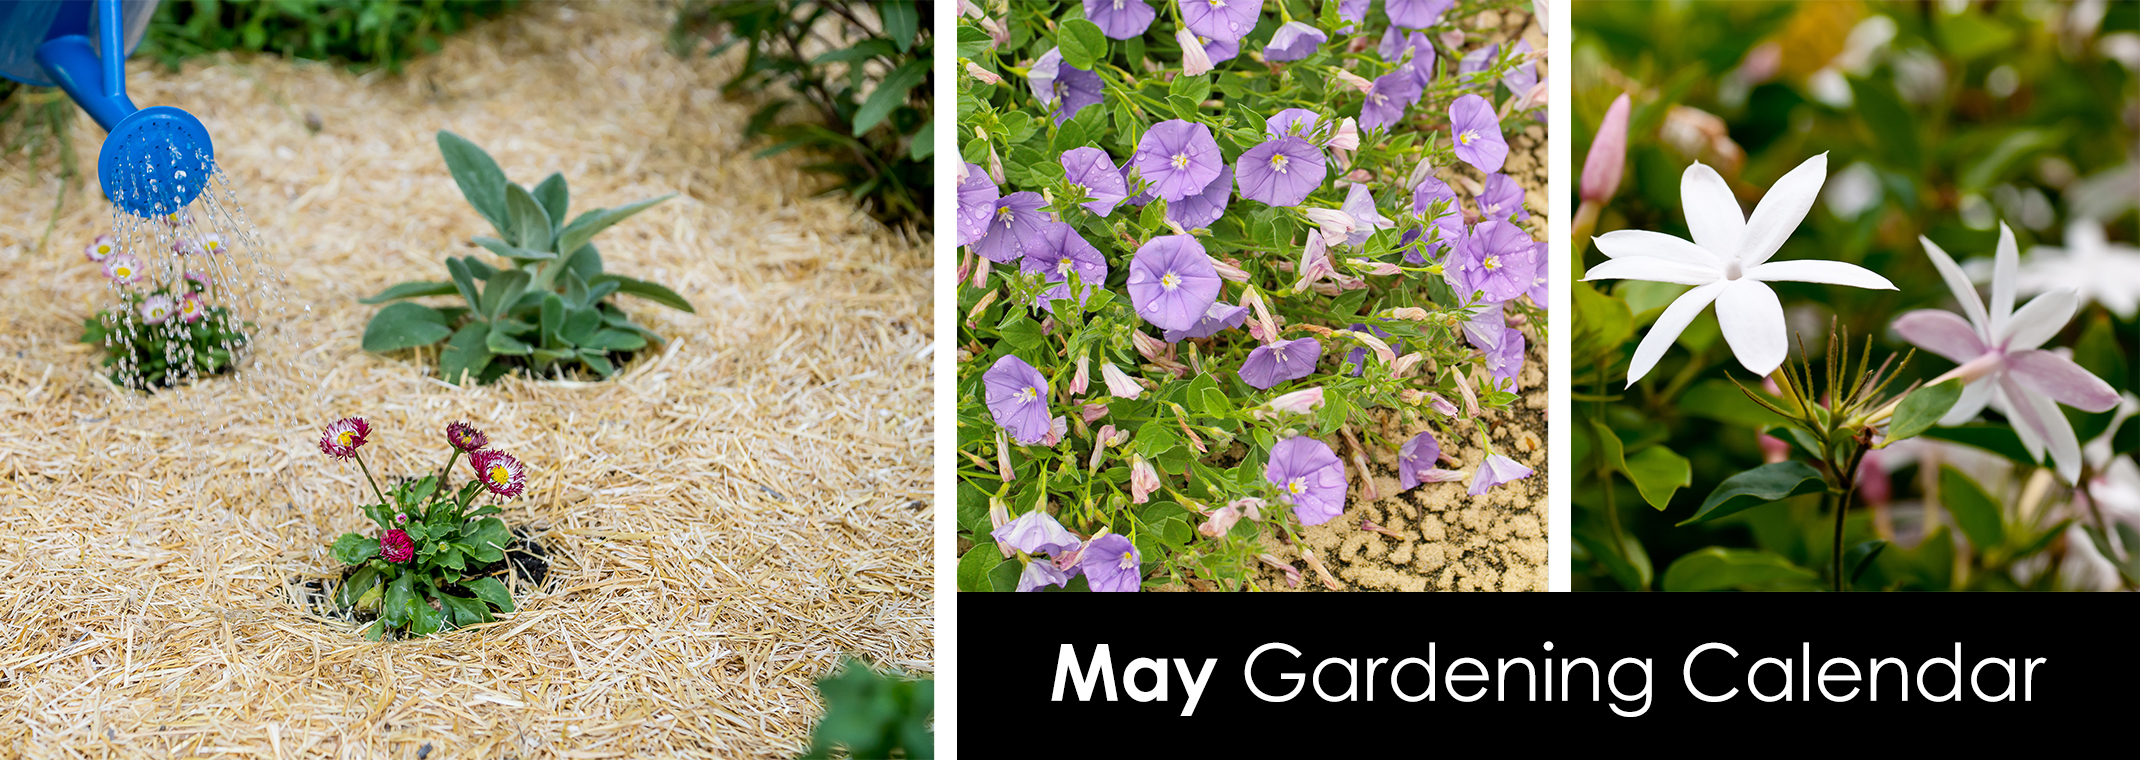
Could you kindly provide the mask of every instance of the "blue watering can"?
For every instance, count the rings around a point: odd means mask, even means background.
[[[105,195],[117,206],[137,216],[157,216],[180,211],[204,191],[214,166],[212,141],[201,121],[183,110],[163,105],[139,110],[125,94],[125,58],[140,41],[158,0],[26,0],[0,3],[0,76],[30,85],[60,87],[109,133],[99,153],[98,172]]]

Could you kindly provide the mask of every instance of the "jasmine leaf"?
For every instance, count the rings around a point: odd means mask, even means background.
[[[1979,552],[2001,545],[2005,537],[2002,510],[1998,501],[1984,491],[1976,482],[1950,466],[1941,466],[1939,474],[1939,502],[1954,516],[1956,524]]]
[[[1959,378],[1920,388],[1911,392],[1900,401],[1889,425],[1882,447],[1922,434],[1931,427],[1952,408],[1961,395],[1963,383]]]
[[[1713,520],[1748,509],[1800,495],[1820,492],[1826,488],[1825,481],[1817,470],[1802,462],[1792,461],[1767,464],[1727,477],[1710,495],[1693,516],[1679,523],[1680,526]]]
[[[1784,558],[1771,552],[1717,547],[1711,546],[1686,555],[1675,561],[1663,577],[1661,589],[1667,591],[1704,591],[1730,589],[1792,590],[1809,590],[1818,586],[1818,576],[1814,571],[1794,565]]]

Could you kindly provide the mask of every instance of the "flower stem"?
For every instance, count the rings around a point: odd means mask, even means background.
[[[1845,590],[1843,537],[1845,517],[1855,490],[1856,472],[1866,449],[1861,446],[1856,449],[1849,459],[1848,468],[1841,469],[1831,466],[1841,487],[1841,493],[1836,499],[1836,509],[1832,549],[1833,587],[1838,593]]]
[[[437,499],[442,498],[450,499],[448,486],[452,467],[456,462],[461,451],[456,447],[449,456],[449,460],[441,471],[438,485],[434,492],[434,506]],[[429,505],[426,509],[428,518]]]
[[[368,482],[371,484],[376,494],[379,498],[382,506],[392,506],[385,496],[370,472],[367,465],[362,457],[360,452],[352,452]]]

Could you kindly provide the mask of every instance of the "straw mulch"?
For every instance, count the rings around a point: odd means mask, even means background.
[[[846,653],[918,674],[933,671],[929,241],[884,231],[839,198],[816,198],[798,157],[755,161],[739,135],[752,104],[723,102],[715,88],[741,59],[679,61],[662,47],[668,13],[658,5],[539,5],[467,33],[397,77],[272,58],[199,60],[174,75],[137,63],[129,84],[136,103],[177,105],[203,118],[223,168],[287,280],[285,308],[244,376],[138,399],[109,387],[76,339],[82,318],[111,300],[101,276],[77,251],[111,221],[95,191],[68,204],[48,249],[38,250],[59,184],[51,164],[0,158],[0,590],[0,756],[414,757],[428,743],[431,757],[785,756],[804,749],[821,710],[812,685]],[[465,240],[489,230],[457,193],[432,140],[445,127],[488,147],[513,179],[529,184],[558,169],[572,182],[575,210],[680,193],[599,238],[611,270],[671,285],[700,307],[696,317],[626,298],[633,315],[672,341],[610,383],[583,385],[506,380],[487,388],[456,388],[429,377],[425,362],[362,353],[358,338],[376,308],[355,302],[398,280],[442,278],[444,256],[478,254]],[[529,491],[503,515],[544,542],[553,562],[548,588],[522,590],[521,611],[483,629],[382,645],[287,601],[291,585],[340,574],[326,547],[340,532],[372,529],[355,508],[362,475],[316,451],[318,429],[343,414],[368,416],[376,432],[366,451],[382,478],[439,466],[445,422],[469,418],[532,466]],[[75,148],[93,158],[102,132],[82,118]]]

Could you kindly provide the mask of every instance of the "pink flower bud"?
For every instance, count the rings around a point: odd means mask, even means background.
[[[1177,30],[1175,37],[1180,47],[1183,61],[1183,74],[1189,76],[1200,76],[1211,70],[1213,64],[1206,50],[1190,30],[1185,26]]]
[[[1628,94],[1622,93],[1609,107],[1586,157],[1580,181],[1580,199],[1600,203],[1610,200],[1622,181],[1627,143],[1628,120],[1631,103]]]
[[[1309,208],[1303,211],[1310,221],[1318,225],[1324,240],[1344,240],[1353,231],[1355,224],[1352,216],[1339,209]]]
[[[1324,405],[1324,388],[1317,386],[1287,393],[1272,399],[1268,405],[1271,411],[1280,413],[1307,414]]]
[[[1003,81],[1002,77],[981,67],[969,61],[966,65],[966,72],[976,80],[991,85],[999,84]]]
[[[1430,315],[1426,309],[1419,307],[1400,307],[1392,310],[1390,316],[1395,319],[1422,321],[1429,319]]]
[[[1359,138],[1357,124],[1355,118],[1347,117],[1339,122],[1337,127],[1325,143],[1325,147],[1340,150],[1356,150],[1359,145]]]
[[[1056,416],[1051,420],[1050,431],[1039,443],[1044,446],[1052,447],[1059,443],[1067,434],[1068,429],[1066,416]]]
[[[993,529],[1000,529],[1010,521],[1006,504],[999,497],[990,497],[989,514]],[[1008,559],[1014,555],[1016,550],[1006,543],[998,541],[997,545],[1002,558]]]
[[[1324,233],[1310,229],[1297,270],[1301,276],[1293,287],[1294,292],[1302,291],[1335,273],[1327,252]],[[1343,240],[1343,232],[1334,238]]]
[[[1140,454],[1132,457],[1130,482],[1133,503],[1147,503],[1151,493],[1160,489],[1161,485],[1157,472]]]
[[[1373,351],[1378,358],[1385,363],[1394,363],[1396,359],[1394,352],[1386,343],[1369,333],[1353,331],[1347,331],[1357,340]]]
[[[982,296],[970,311],[967,320],[967,327],[972,328],[977,326],[979,317],[998,297],[998,292],[992,290]]]
[[[1372,82],[1355,74],[1340,69],[1335,71],[1335,76],[1342,81],[1364,93],[1369,92],[1372,87]]]
[[[1245,497],[1231,502],[1228,506],[1240,510],[1243,516],[1250,520],[1259,522],[1263,519],[1261,511],[1266,504],[1263,499],[1255,497]]]
[[[1131,334],[1132,342],[1136,349],[1145,359],[1156,362],[1160,361],[1167,355],[1168,345],[1145,334],[1140,330],[1132,330]]]
[[[999,19],[985,17],[980,20],[979,25],[991,38],[997,46],[1007,45],[1010,39],[1010,34],[1004,23]]]
[[[1263,563],[1281,572],[1285,577],[1289,587],[1298,588],[1303,574],[1295,567],[1271,554],[1265,553],[1258,555],[1257,559]]]
[[[1213,512],[1207,522],[1198,527],[1199,532],[1208,537],[1217,538],[1226,534],[1238,522],[1241,517],[1239,510],[1231,506],[1227,506]]]
[[[1089,356],[1081,354],[1078,358],[1074,375],[1069,386],[1069,395],[1074,396],[1084,395],[1089,385]]]
[[[1772,464],[1780,463],[1790,459],[1790,445],[1778,438],[1762,433],[1757,436],[1757,443],[1764,457],[1765,463]]]
[[[1101,366],[1101,373],[1111,395],[1127,400],[1133,400],[1137,398],[1144,392],[1144,388],[1110,362],[1103,362]]]
[[[1409,377],[1417,366],[1422,363],[1425,357],[1423,353],[1416,352],[1399,357],[1393,365],[1392,373],[1395,377],[1402,378]]]
[[[972,277],[969,284],[973,287],[978,289],[986,286],[987,280],[992,270],[993,262],[985,257],[978,257],[973,264]]]
[[[1015,478],[1015,471],[1010,460],[1008,442],[1004,430],[998,429],[996,437],[996,446],[998,465],[998,473],[1005,483],[1012,482]]]
[[[1238,266],[1236,261],[1229,259],[1212,259],[1214,268],[1222,279],[1234,282],[1246,282],[1249,278],[1249,274]]]
[[[999,186],[1005,184],[1004,171],[1001,164],[1000,158],[991,144],[989,155],[989,177]]]
[[[1426,395],[1431,408],[1442,415],[1452,417],[1456,416],[1458,410],[1456,406],[1437,394],[1431,392]]]
[[[1301,553],[1304,561],[1317,575],[1327,588],[1334,590],[1339,590],[1341,586],[1311,550],[1303,547]]]
[[[959,14],[972,18],[980,19],[985,17],[985,13],[971,0],[959,0],[958,5]]]
[[[1371,276],[1393,276],[1402,274],[1402,269],[1395,264],[1384,262],[1377,262],[1365,259],[1353,259],[1353,264],[1363,269]]]
[[[1258,291],[1251,289],[1243,292],[1241,305],[1251,309],[1254,318],[1249,327],[1253,336],[1263,341],[1268,342],[1277,339],[1278,326],[1268,310],[1267,305]]]
[[[1082,406],[1080,415],[1084,422],[1091,423],[1108,414],[1109,406],[1104,403],[1089,403]]]

